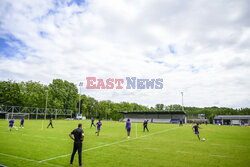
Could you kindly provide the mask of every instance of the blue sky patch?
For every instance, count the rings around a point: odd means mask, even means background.
[[[0,38],[0,50],[1,50],[9,46],[7,43],[7,42],[4,38]]]
[[[46,14],[49,15],[53,15],[57,13],[58,13],[58,11],[54,9],[49,9],[48,13]]]
[[[68,6],[70,6],[75,3],[76,5],[80,6],[84,4],[85,2],[85,0],[72,0],[66,4],[68,4]]]
[[[42,38],[46,38],[48,35],[49,34],[43,31],[40,31],[39,34]]]
[[[163,64],[163,61],[153,61],[158,64]]]
[[[39,21],[39,22],[43,21],[43,20],[52,15],[54,15],[60,12],[60,9],[59,8],[67,6],[69,7],[74,4],[76,4],[76,5],[85,7],[89,4],[84,0],[72,0],[68,2],[64,1],[56,0],[53,3],[53,7],[47,10],[49,11],[44,15],[38,18],[35,19]],[[72,15],[76,15],[81,14],[85,12],[85,8],[82,12],[82,8],[80,11],[73,12]],[[59,29],[59,26],[58,27]]]
[[[5,34],[4,36],[0,37],[0,51],[1,57],[3,54],[3,56],[8,58],[15,57],[18,53],[22,55],[20,51],[22,49],[27,49],[27,46],[20,40],[14,37],[13,35],[9,34]]]
[[[176,51],[173,45],[169,45],[168,48],[171,54],[175,54],[176,52]]]
[[[199,72],[199,68],[198,70],[194,65],[190,65],[191,71],[194,73],[198,73]]]

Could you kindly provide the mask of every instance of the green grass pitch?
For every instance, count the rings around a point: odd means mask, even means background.
[[[83,129],[85,133],[85,139],[83,143],[83,163],[88,167],[110,167],[114,166],[125,167],[209,167],[249,167],[250,161],[250,127],[240,127],[209,125],[201,125],[200,134],[201,138],[206,138],[205,142],[199,141],[192,131],[192,125],[188,124],[183,126],[168,124],[149,124],[149,128],[150,132],[142,132],[142,123],[132,123],[131,137],[128,141],[126,134],[125,123],[110,121],[103,121],[103,123],[99,137],[95,136],[95,128],[90,129],[90,121],[53,120],[54,128],[45,128],[50,121],[34,120],[25,120],[24,124],[25,128],[17,131],[14,128],[12,132],[8,132],[8,121],[0,120],[0,164],[7,166],[18,166],[22,167],[35,166],[39,167],[48,166],[69,166],[70,156],[72,152],[73,142],[68,135],[71,131],[77,127],[78,123],[82,123],[86,129]],[[78,166],[78,156],[76,153],[73,166]],[[15,126],[20,125],[20,120],[15,120]]]

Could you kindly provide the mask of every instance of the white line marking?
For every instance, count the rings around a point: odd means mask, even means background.
[[[226,157],[228,156],[220,155],[214,155],[210,154],[209,156],[222,157]]]
[[[159,150],[156,148],[144,148],[142,149],[151,150]]]
[[[71,155],[72,154],[68,154],[59,156],[56,157],[47,159],[39,161],[38,162],[40,163],[51,160],[59,158],[64,157]]]
[[[164,132],[178,128],[180,127],[176,127],[176,128],[167,129],[162,131],[157,132],[149,134],[150,135],[146,135],[135,138],[128,139],[119,141],[112,143],[99,146],[83,150],[82,152],[84,152],[100,148],[116,144],[129,141],[138,139],[149,136],[161,133],[165,133]],[[64,157],[71,155],[72,154],[67,154],[63,155],[47,159],[39,161],[39,162],[43,162],[59,158]]]
[[[21,133],[17,133],[13,132],[14,133],[10,132],[0,132],[1,133],[5,133],[13,135],[15,134],[16,135],[29,136],[35,137],[36,138],[49,139],[63,140],[68,140],[70,139],[66,139],[54,137],[45,137],[37,135],[34,136],[26,134]]]
[[[52,139],[58,139],[55,137],[46,137]]]
[[[104,144],[106,143],[100,142],[98,143],[100,144]]]
[[[190,154],[190,152],[180,151],[175,151],[178,153]]]
[[[0,155],[1,155],[14,158],[28,161],[37,163],[41,163],[40,162],[32,159],[25,158],[12,155],[8,154],[0,153]],[[44,164],[52,166],[61,167],[63,166],[57,165],[56,165],[48,163],[44,163]]]
[[[125,147],[131,147],[128,145],[120,145],[118,146]]]
[[[229,156],[220,155],[217,155],[209,154],[209,156],[220,157],[224,157],[222,158],[227,157]],[[176,151],[177,153],[190,154],[192,153],[190,152],[180,151]]]

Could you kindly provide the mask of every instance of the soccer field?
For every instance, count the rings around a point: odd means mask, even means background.
[[[125,123],[110,121],[103,121],[99,138],[95,134],[95,128],[90,129],[90,121],[79,121],[57,120],[53,121],[54,128],[45,128],[50,121],[32,120],[25,120],[24,129],[8,131],[8,121],[0,120],[0,133],[1,137],[0,144],[0,165],[11,166],[33,166],[69,166],[70,157],[73,147],[73,142],[68,135],[73,129],[77,128],[77,123],[82,123],[84,128],[85,138],[83,145],[83,152],[82,154],[83,164],[90,167],[109,167],[113,166],[126,167],[165,167],[169,166],[174,167],[206,167],[216,166],[221,167],[226,166],[249,167],[250,161],[250,127],[239,127],[208,125],[201,125],[200,134],[201,138],[205,138],[207,141],[199,141],[192,131],[192,125],[188,124],[183,126],[168,124],[149,124],[149,128],[150,132],[142,132],[142,123],[138,124],[132,122],[131,137],[128,141],[126,134]],[[76,153],[73,166],[78,166],[78,156]],[[15,126],[20,125],[20,120],[15,120]]]

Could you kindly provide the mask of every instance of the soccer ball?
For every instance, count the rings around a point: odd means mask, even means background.
[[[205,138],[203,138],[202,141],[205,141]]]
[[[18,130],[16,127],[16,132]]]

